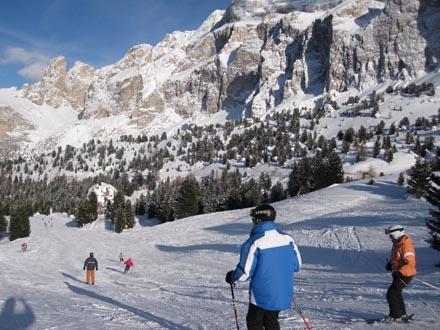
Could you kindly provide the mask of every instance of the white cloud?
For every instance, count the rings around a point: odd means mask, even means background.
[[[3,55],[0,59],[0,64],[5,65],[13,63],[19,63],[24,65],[18,72],[19,75],[26,79],[35,81],[40,79],[43,72],[49,62],[49,58],[45,55],[37,52],[28,51],[22,48],[16,47],[9,47],[3,51]]]
[[[47,66],[47,63],[40,62],[36,62],[21,68],[18,72],[19,75],[26,79],[36,81],[41,79],[43,73]]]

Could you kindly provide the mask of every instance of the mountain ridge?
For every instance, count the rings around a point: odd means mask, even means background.
[[[77,63],[68,71],[64,57],[57,57],[49,64],[41,81],[33,85],[27,85],[15,95],[30,100],[37,105],[71,109],[77,112],[81,120],[102,119],[118,116],[127,117],[133,129],[142,132],[161,129],[161,117],[170,122],[196,121],[207,116],[230,118],[245,116],[261,117],[281,105],[295,103],[301,108],[303,100],[313,100],[317,107],[345,93],[359,93],[390,80],[410,80],[436,68],[440,56],[438,24],[440,12],[434,1],[424,0],[401,1],[397,0],[356,2],[351,0],[335,1],[323,10],[321,1],[315,1],[311,12],[300,11],[305,1],[296,1],[286,8],[286,1],[263,0],[257,8],[261,16],[239,11],[250,7],[248,1],[234,1],[226,12],[218,10],[211,14],[197,30],[171,33],[155,46],[144,44],[134,46],[116,63],[97,70],[84,63]],[[231,12],[238,12],[242,14],[234,14],[237,20],[228,21]]]

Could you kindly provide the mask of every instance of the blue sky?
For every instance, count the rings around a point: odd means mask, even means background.
[[[230,0],[61,0],[1,0],[0,5],[0,87],[20,86],[25,82],[35,82],[50,59],[59,55],[65,56],[70,67],[77,59],[98,68],[113,63],[122,57],[131,46],[142,43],[156,44],[169,32],[177,30],[192,30],[197,28],[213,10],[228,8]]]

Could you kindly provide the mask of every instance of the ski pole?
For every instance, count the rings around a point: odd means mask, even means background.
[[[237,330],[239,330],[238,315],[236,307],[236,305],[234,291],[233,287],[236,285],[232,283],[230,285],[231,289],[232,299],[232,303],[234,310],[235,317]]]
[[[302,310],[298,304],[297,305],[295,298],[293,301],[295,308],[300,315],[306,326],[306,329],[308,330],[312,330],[312,328],[310,322],[305,316]]]
[[[440,291],[440,288],[437,287],[426,282],[419,280],[415,278],[414,279],[414,280],[421,283],[426,285],[427,286],[428,286],[437,290]]]
[[[440,320],[440,316],[421,298],[417,295],[415,293],[409,286],[409,285],[400,278],[399,279],[412,294],[425,305],[425,307],[429,309],[432,313],[433,314]]]

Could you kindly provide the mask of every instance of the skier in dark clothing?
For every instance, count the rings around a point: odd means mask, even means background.
[[[124,263],[126,267],[125,268],[124,273],[127,273],[130,268],[130,267],[134,266],[134,263],[132,259],[130,258],[128,259],[124,262]]]
[[[232,284],[236,281],[242,281],[251,280],[249,292],[250,298],[248,313],[246,319],[248,329],[255,330],[269,329],[274,330],[279,329],[278,316],[280,311],[290,308],[291,301],[293,296],[293,284],[294,272],[299,272],[301,265],[301,257],[298,249],[292,237],[279,231],[274,223],[276,212],[272,206],[264,204],[252,209],[250,214],[254,225],[249,238],[241,247],[240,261],[235,270],[226,273],[226,282]]]
[[[83,268],[85,271],[87,267],[86,280],[86,284],[90,284],[94,285],[95,283],[95,268],[97,272],[98,270],[98,263],[96,259],[93,252],[91,252],[89,257],[85,260]]]

